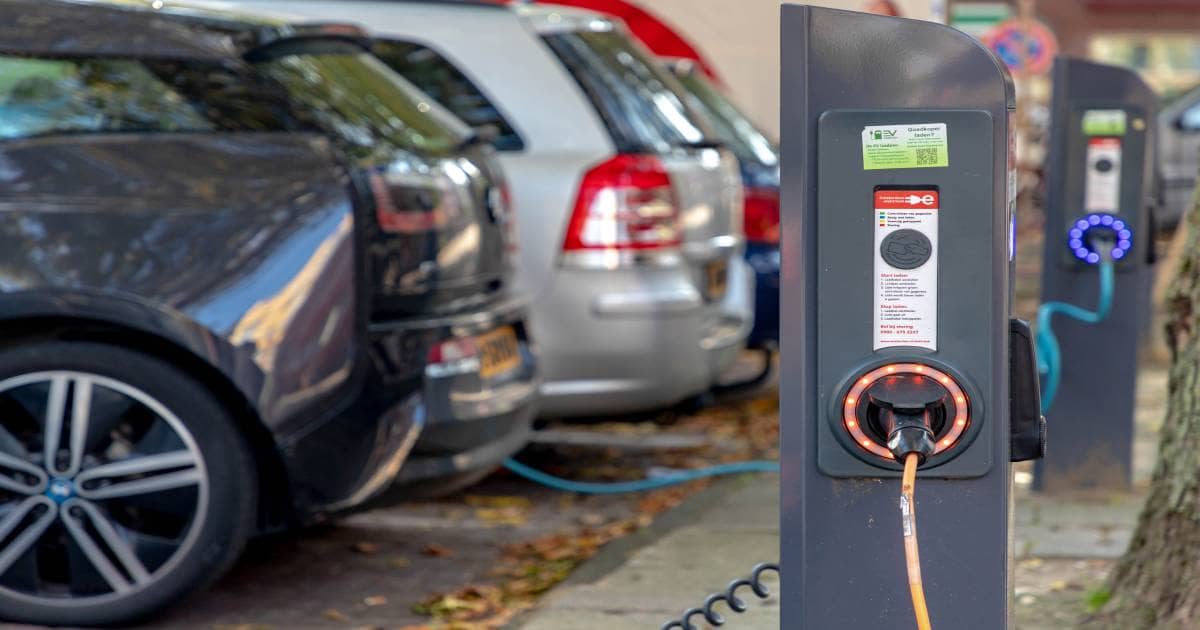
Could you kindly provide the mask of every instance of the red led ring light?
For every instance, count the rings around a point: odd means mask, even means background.
[[[896,363],[879,367],[858,377],[845,396],[842,415],[843,425],[858,446],[877,456],[890,460],[894,459],[891,453],[885,446],[874,441],[863,431],[857,417],[857,407],[864,391],[883,377],[905,374],[916,374],[936,379],[951,395],[955,403],[955,416],[947,433],[939,437],[935,445],[934,456],[953,447],[969,426],[969,406],[967,397],[963,389],[951,376],[940,370],[920,363]]]

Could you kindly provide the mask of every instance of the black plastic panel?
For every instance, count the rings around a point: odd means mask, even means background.
[[[834,433],[840,423],[839,385],[878,360],[934,360],[954,370],[971,390],[978,391],[971,383],[990,383],[996,376],[993,359],[997,350],[984,330],[1007,323],[1007,315],[995,310],[995,292],[1008,292],[989,272],[994,248],[1004,245],[1007,222],[993,217],[993,117],[986,111],[924,109],[920,110],[828,111],[818,119],[817,267],[823,271],[817,289],[819,305],[838,305],[819,309],[817,324],[826,343],[817,344],[819,408],[829,409],[829,422],[818,422],[818,461],[821,471],[831,476],[899,476],[900,465],[868,463]],[[918,348],[873,349],[874,235],[874,192],[878,187],[938,189],[940,198],[938,226],[938,342],[936,352]],[[950,166],[940,167],[864,170],[861,138],[865,126],[946,123]],[[972,421],[967,435],[953,451],[930,459],[923,468],[940,477],[970,477],[985,474],[994,462],[991,437],[980,429],[990,421],[991,403],[986,393],[972,396]]]

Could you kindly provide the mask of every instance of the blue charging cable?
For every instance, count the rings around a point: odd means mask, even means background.
[[[724,464],[692,470],[674,472],[659,477],[636,481],[603,483],[597,482],[580,482],[557,477],[535,469],[509,457],[503,463],[506,468],[519,476],[554,489],[584,494],[615,494],[639,492],[663,488],[703,478],[725,475],[764,472],[779,473],[780,467],[778,461],[756,460]]]
[[[1106,319],[1111,311],[1114,289],[1114,263],[1110,258],[1106,258],[1099,262],[1099,296],[1096,311],[1090,311],[1075,305],[1059,302],[1048,302],[1041,305],[1037,313],[1037,330],[1035,340],[1037,350],[1039,372],[1044,375],[1041,402],[1041,410],[1044,414],[1052,405],[1060,383],[1062,362],[1060,347],[1052,328],[1052,319],[1055,314],[1061,314],[1086,323],[1093,324],[1099,323]]]

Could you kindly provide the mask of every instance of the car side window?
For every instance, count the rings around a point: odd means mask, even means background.
[[[178,92],[139,61],[118,59],[42,59],[0,56],[0,140],[57,134],[97,132],[180,131],[209,131],[214,126]]]
[[[493,143],[499,151],[518,151],[525,148],[524,141],[489,98],[452,63],[439,53],[424,45],[396,40],[377,41],[372,49],[373,53],[388,65],[473,128],[492,127],[498,133]]]
[[[655,152],[702,144],[717,140],[708,121],[687,103],[686,91],[648,52],[622,32],[608,29],[559,32],[543,35],[543,40],[576,80],[583,92],[591,101],[619,151],[633,153],[650,151]]]
[[[1190,132],[1200,132],[1200,101],[1184,111],[1179,120],[1179,125],[1180,129]]]

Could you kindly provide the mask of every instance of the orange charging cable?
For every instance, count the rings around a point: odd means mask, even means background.
[[[914,493],[916,473],[919,462],[919,455],[914,452],[907,454],[904,463],[900,501],[903,529],[906,564],[911,597],[917,624],[919,630],[931,630],[931,624],[922,581],[916,526]]]

